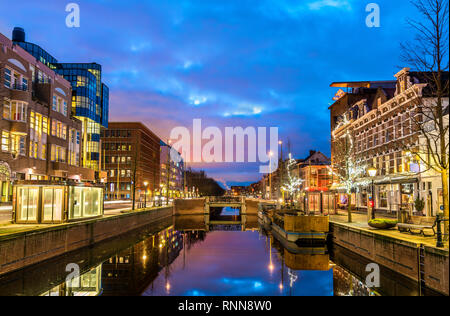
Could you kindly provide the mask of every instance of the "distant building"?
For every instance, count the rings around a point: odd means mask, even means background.
[[[304,159],[298,160],[295,170],[291,173],[303,181],[301,187],[300,192],[297,198],[301,209],[310,212],[329,212],[330,210],[334,210],[334,195],[329,193],[329,189],[332,184],[332,178],[330,172],[331,161],[328,157],[319,151],[311,150],[309,156]]]
[[[231,186],[231,194],[235,196],[247,196],[249,194],[250,188],[245,186]]]
[[[160,162],[161,166],[160,173],[161,174],[160,181],[161,196],[167,197],[167,187],[169,190],[169,198],[174,198],[181,197],[185,191],[184,166],[184,161],[180,153],[172,149],[172,147],[164,142],[160,140]]]
[[[159,190],[160,178],[160,139],[149,129],[143,124],[139,122],[110,122],[108,128],[102,132],[102,140],[103,168],[107,173],[107,180],[106,199],[111,200],[133,199],[133,191],[135,188],[135,201],[143,201],[145,192],[147,192],[147,198],[152,196]]]

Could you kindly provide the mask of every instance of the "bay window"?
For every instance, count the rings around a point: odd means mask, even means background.
[[[27,115],[27,103],[19,101],[13,101],[5,100],[3,106],[3,117],[4,119],[17,121],[26,122],[27,118],[26,113]]]

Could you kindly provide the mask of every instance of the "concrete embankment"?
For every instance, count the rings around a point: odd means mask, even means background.
[[[372,263],[376,263],[411,279],[426,287],[446,295],[449,295],[449,254],[448,250],[441,249],[427,245],[401,239],[391,237],[368,229],[355,227],[344,223],[330,222],[330,229],[333,239],[333,243],[343,247],[367,259]]]
[[[79,222],[41,228],[35,230],[5,235],[0,237],[0,275],[24,268],[42,261],[50,259],[81,248],[91,246],[102,241],[119,236],[123,234],[156,222],[172,216],[173,212],[173,207],[158,208],[96,219]]]

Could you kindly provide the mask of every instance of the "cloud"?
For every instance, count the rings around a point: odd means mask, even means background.
[[[124,0],[109,1],[103,0],[81,1],[81,29],[70,29],[65,26],[66,13],[58,0],[43,0],[38,5],[33,0],[21,0],[11,11],[7,2],[0,2],[0,11],[9,13],[0,20],[0,31],[9,37],[14,26],[19,25],[25,28],[28,40],[37,43],[62,62],[97,62],[103,66],[103,81],[110,86],[110,116],[112,120],[128,120],[144,122],[163,139],[167,138],[172,128],[179,126],[191,126],[193,118],[202,118],[205,125],[223,128],[227,126],[279,127],[280,137],[286,142],[290,140],[290,151],[297,157],[304,157],[312,148],[328,154],[330,150],[329,112],[327,108],[335,91],[328,86],[332,81],[390,79],[401,62],[398,57],[398,43],[412,36],[399,21],[413,14],[412,5],[407,1],[380,0],[379,4],[387,14],[383,15],[383,28],[375,30],[366,27],[364,2],[352,0],[255,0],[219,0],[199,1],[177,0],[158,1]],[[218,167],[204,164],[208,174],[229,183],[253,181],[259,177],[257,165],[240,164]]]
[[[329,7],[333,8],[337,8],[345,10],[349,10],[353,9],[349,1],[345,0],[319,0],[307,4],[310,10],[320,10],[324,8],[329,8]]]

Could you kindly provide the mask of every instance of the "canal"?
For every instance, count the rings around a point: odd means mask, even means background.
[[[325,296],[417,295],[434,293],[420,291],[416,283],[390,271],[381,270],[381,287],[373,291],[364,286],[366,262],[360,257],[334,245],[311,248],[304,248],[294,253],[284,248],[278,240],[260,226],[256,217],[241,217],[234,209],[217,210],[209,219],[202,216],[188,216],[168,218],[143,229],[55,259],[0,277],[0,295],[89,296],[137,295],[152,296]],[[78,269],[80,277],[67,281],[68,275]],[[233,224],[224,224],[231,218]]]

